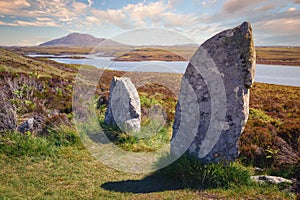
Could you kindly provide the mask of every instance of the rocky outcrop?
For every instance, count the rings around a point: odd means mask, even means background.
[[[137,91],[134,85],[129,78],[123,77],[119,78],[117,77],[113,77],[110,87],[110,94],[108,106],[105,116],[105,124],[116,125],[122,130],[126,132],[132,132],[130,131],[139,132],[141,125],[141,112],[140,99]]]
[[[238,140],[242,132],[248,118],[249,110],[249,91],[254,80],[255,68],[255,52],[252,35],[252,29],[250,24],[246,22],[238,27],[221,32],[203,43],[193,56],[182,79],[179,100],[176,109],[175,119],[173,127],[173,134],[171,142],[171,151],[173,155],[179,156],[187,150],[205,163],[210,162],[231,161],[235,160],[238,155]]]
[[[17,118],[16,113],[14,108],[10,102],[2,91],[0,91],[0,133],[2,132],[16,130],[17,124]]]

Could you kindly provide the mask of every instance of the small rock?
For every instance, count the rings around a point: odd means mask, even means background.
[[[99,109],[103,106],[107,106],[109,101],[108,100],[108,96],[104,93],[102,93],[102,95],[101,93],[97,103],[97,109]]]
[[[17,129],[19,132],[24,133],[28,131],[33,131],[34,125],[34,118],[30,118],[28,119],[20,125]]]
[[[266,182],[276,184],[286,183],[290,183],[291,185],[292,181],[281,177],[272,176],[262,175],[258,175],[256,176],[251,176],[251,178],[253,181],[260,182]]]
[[[256,172],[263,172],[264,170],[264,169],[257,167],[255,169]]]

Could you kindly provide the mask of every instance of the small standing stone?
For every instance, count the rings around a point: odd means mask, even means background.
[[[108,106],[105,116],[105,123],[112,125],[118,125],[119,128],[126,132],[134,131],[135,132],[139,132],[141,127],[141,112],[140,99],[137,91],[135,87],[130,78],[123,77],[119,78],[117,77],[113,77],[110,87],[110,95],[109,99]]]
[[[179,100],[176,109],[175,119],[173,127],[173,134],[171,142],[171,153],[178,157],[187,150],[205,163],[227,161],[232,161],[236,159],[238,155],[238,141],[248,118],[249,112],[249,91],[254,80],[255,68],[255,52],[252,34],[252,29],[249,23],[245,22],[238,27],[221,32],[205,42],[204,42],[193,56],[182,79]]]

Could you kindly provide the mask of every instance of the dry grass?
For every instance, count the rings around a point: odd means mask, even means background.
[[[300,47],[256,47],[257,57],[257,63],[262,64],[282,65],[300,66]]]

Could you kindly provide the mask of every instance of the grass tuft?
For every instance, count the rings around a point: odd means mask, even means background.
[[[205,165],[200,161],[193,156],[186,153],[181,157],[173,163],[160,171],[162,173],[168,176],[176,179],[182,182],[182,184],[186,187],[205,189],[212,188],[223,188],[227,189],[233,186],[237,186],[248,185],[251,183],[250,176],[250,171],[243,166],[238,163],[223,163],[213,164],[215,163]],[[168,157],[164,157],[160,160],[162,161]]]
[[[71,127],[63,125],[59,127],[54,129],[50,129],[49,128],[48,133],[46,136],[47,140],[56,146],[60,147],[63,146],[78,146],[82,145],[79,135],[76,130],[72,127]]]

